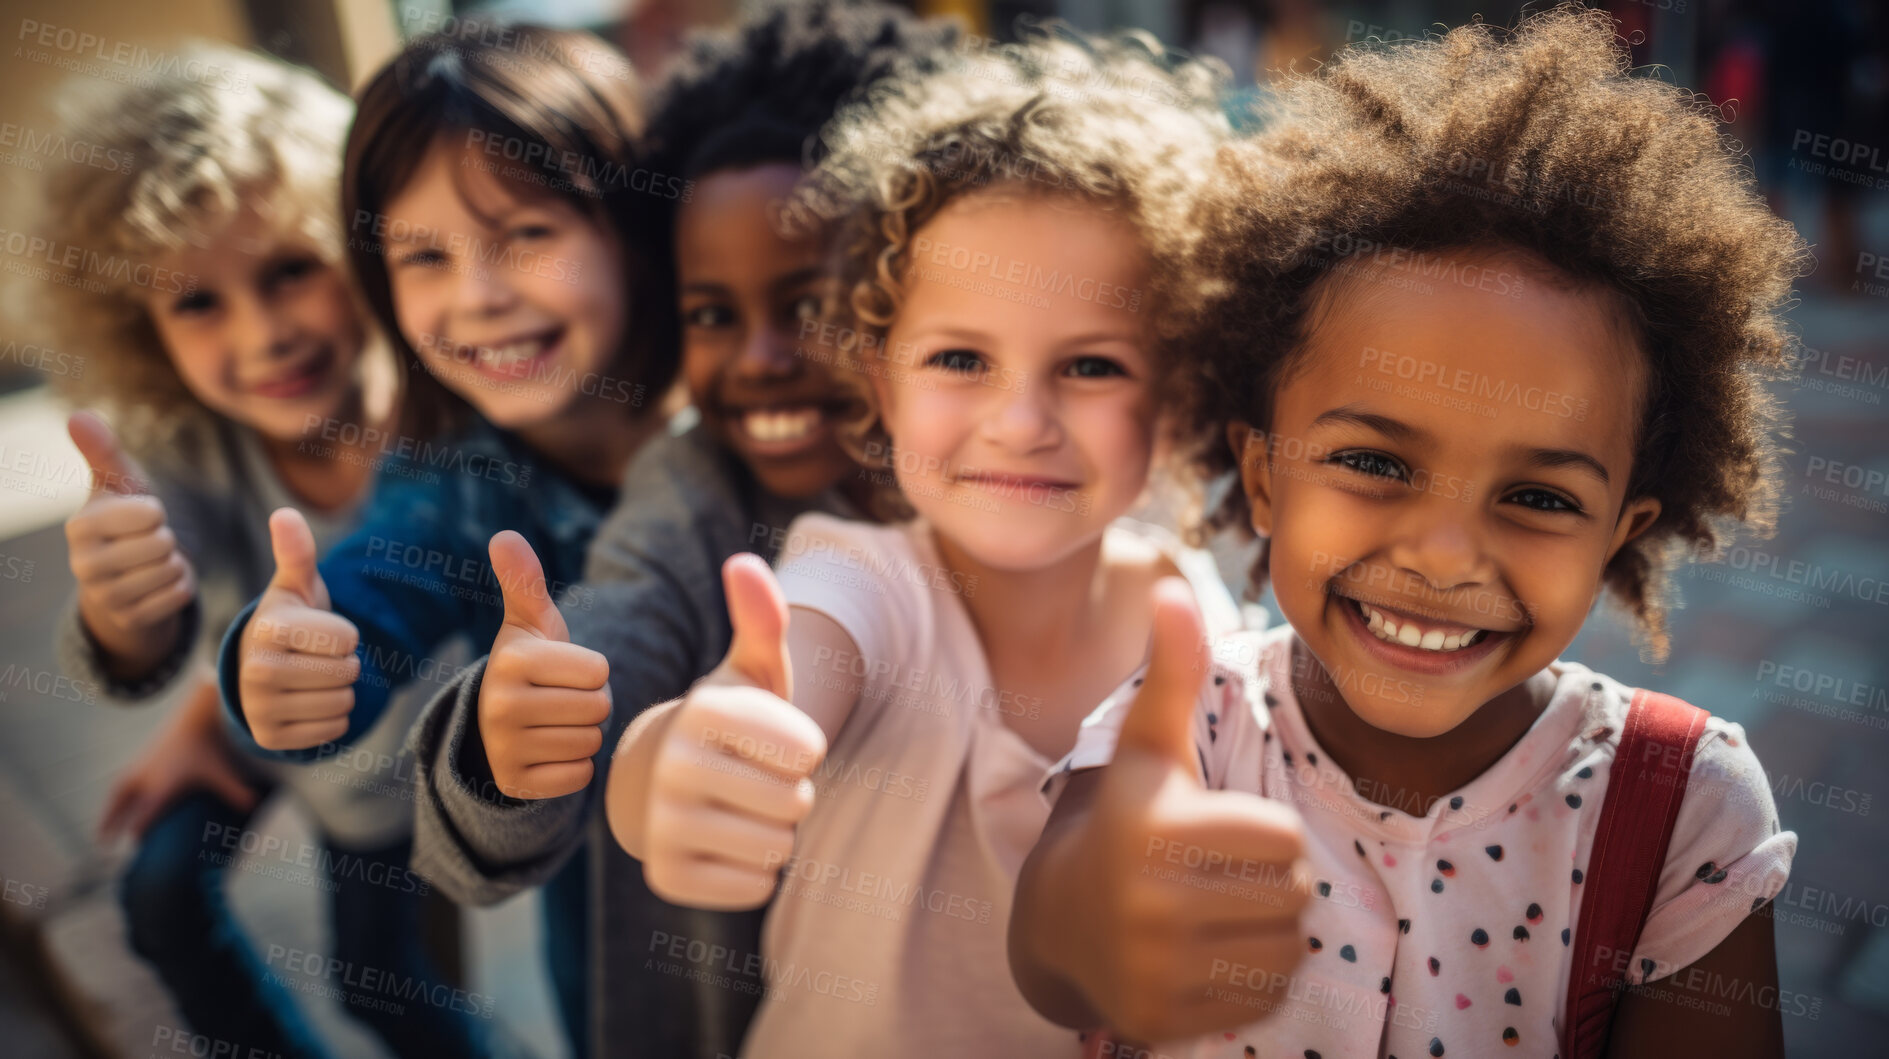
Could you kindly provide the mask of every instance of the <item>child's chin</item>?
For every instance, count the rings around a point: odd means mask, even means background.
[[[461,392],[463,396],[492,424],[504,430],[515,431],[533,426],[553,418],[574,400],[574,394],[563,392],[521,388],[521,392],[513,394],[495,394],[488,391]]]
[[[1456,708],[1453,704],[1373,701],[1352,705],[1353,712],[1371,726],[1388,733],[1412,739],[1430,739],[1444,735],[1455,729],[1474,711]]]

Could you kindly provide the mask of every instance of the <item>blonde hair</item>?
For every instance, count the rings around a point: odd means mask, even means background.
[[[278,232],[298,232],[326,264],[346,269],[337,207],[342,145],[353,110],[350,100],[309,71],[257,53],[208,42],[189,42],[181,49],[174,73],[134,87],[81,76],[62,84],[53,101],[63,134],[104,148],[89,155],[115,163],[104,166],[59,157],[42,174],[36,202],[37,232],[49,246],[74,248],[82,267],[52,267],[44,284],[15,284],[17,304],[9,308],[48,342],[82,359],[82,370],[49,379],[74,404],[109,407],[125,440],[139,448],[160,444],[181,429],[213,420],[214,414],[185,389],[135,289],[148,265],[178,251],[212,246],[227,226],[252,209]],[[193,78],[182,71],[215,68],[230,72],[228,78]],[[85,267],[106,260],[112,268]]]
[[[1196,187],[1231,129],[1218,104],[1229,74],[1217,60],[1186,58],[1141,32],[1093,38],[1054,24],[1024,28],[1020,43],[991,47],[972,39],[938,71],[882,78],[822,131],[825,156],[785,211],[784,221],[838,221],[833,233],[841,297],[830,310],[858,341],[843,343],[832,353],[840,378],[855,390],[862,410],[843,433],[851,452],[874,472],[890,472],[892,451],[869,384],[870,358],[898,313],[915,233],[952,201],[994,187],[1071,198],[1117,214],[1135,231],[1151,263],[1150,324],[1156,343],[1157,398],[1165,408],[1185,385],[1166,346],[1179,331],[1176,314],[1196,231],[1188,221]],[[889,485],[873,498],[885,518],[906,517],[910,508]],[[890,482],[890,473],[874,473],[874,481]]]

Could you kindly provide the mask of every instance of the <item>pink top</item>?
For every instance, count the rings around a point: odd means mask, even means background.
[[[1283,624],[1265,633],[1230,636],[1216,642],[1214,680],[1203,683],[1194,729],[1208,788],[1253,792],[1292,803],[1303,816],[1315,891],[1300,923],[1308,952],[1265,1016],[1232,1032],[1158,1048],[1170,1056],[1285,1057],[1480,1056],[1517,1046],[1515,1054],[1549,1056],[1557,1051],[1583,877],[1632,689],[1573,662],[1554,662],[1557,683],[1546,707],[1525,736],[1488,770],[1419,817],[1386,791],[1387,805],[1364,798],[1310,735],[1290,684],[1294,630]],[[1780,832],[1770,788],[1740,726],[1713,717],[1701,738],[1665,865],[1638,949],[1619,965],[1634,983],[1666,976],[1709,954],[1744,918],[1783,888],[1796,847],[1795,833]],[[1117,690],[1083,725],[1075,749],[1043,782],[1052,801],[1066,772],[1108,763],[1138,677]],[[1251,998],[1266,978],[1228,967],[1228,989]],[[1208,874],[1201,885],[1240,885]]]
[[[1050,762],[1004,723],[1003,716],[1040,708],[1039,702],[993,687],[984,652],[963,601],[979,587],[941,564],[927,523],[881,526],[809,514],[793,522],[777,576],[791,605],[827,614],[853,638],[858,656],[824,658],[794,681],[833,680],[844,672],[865,677],[863,692],[816,774],[816,807],[797,829],[795,852],[764,924],[763,953],[769,990],[744,1043],[742,1056],[962,1056],[1077,1057],[1078,1035],[1043,1019],[1024,1001],[1007,968],[1006,933],[1016,876],[1049,815],[1037,789]],[[1164,532],[1124,518],[1108,531],[1135,535],[1160,547],[1186,573],[1215,631],[1237,629],[1239,614],[1206,553],[1182,548]]]

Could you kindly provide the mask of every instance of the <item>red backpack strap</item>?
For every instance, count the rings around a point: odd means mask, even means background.
[[[1626,967],[1650,911],[1691,770],[1693,755],[1709,714],[1672,696],[1637,689],[1627,714],[1583,880],[1584,889],[1573,944],[1560,1059],[1596,1059],[1605,1047],[1619,989],[1629,982],[1634,969]]]

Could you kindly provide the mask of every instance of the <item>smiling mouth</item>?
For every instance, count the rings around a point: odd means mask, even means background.
[[[557,347],[564,333],[561,328],[511,340],[499,345],[459,346],[453,350],[453,360],[468,364],[485,373],[502,377],[516,377],[527,367]]]
[[[716,410],[739,446],[755,456],[776,457],[795,456],[817,444],[830,433],[832,420],[840,414],[842,405],[832,402],[803,400],[743,406],[717,405]]]
[[[1079,487],[1077,482],[1040,476],[1007,474],[969,470],[959,472],[955,477],[955,483],[986,487],[1006,491],[1024,490],[1073,491]]]
[[[1370,604],[1351,597],[1337,596],[1372,637],[1385,643],[1438,655],[1446,655],[1469,650],[1494,638],[1505,638],[1509,632],[1440,621],[1402,611]]]
[[[246,387],[251,393],[261,397],[275,399],[288,399],[302,396],[313,390],[326,377],[335,358],[332,349],[324,347],[305,362],[289,372],[265,381],[251,384]]]
[[[803,439],[811,435],[819,426],[825,417],[823,410],[816,406],[796,406],[798,407],[750,409],[738,414],[734,419],[741,430],[751,439],[763,442],[789,442]]]

